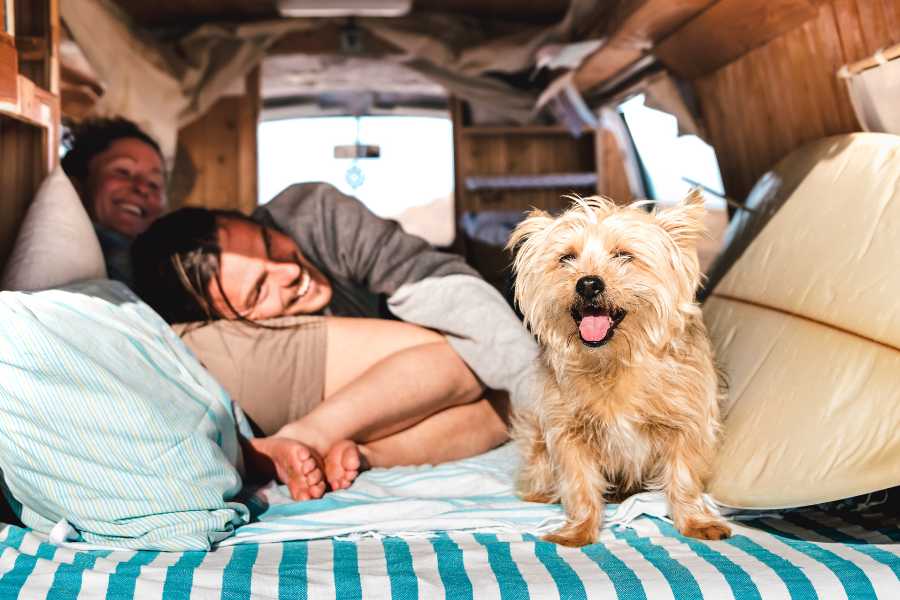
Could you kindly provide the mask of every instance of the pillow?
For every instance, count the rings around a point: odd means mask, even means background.
[[[60,286],[76,281],[107,278],[103,255],[91,222],[75,189],[61,167],[56,167],[43,182],[27,211],[0,283],[0,289],[15,290],[37,290]]]
[[[0,428],[0,465],[5,481],[4,492],[24,524],[44,533],[64,519],[80,534],[80,541],[102,546],[165,550],[206,550],[248,519],[245,506],[229,501],[242,487],[237,466],[241,456],[236,424],[249,433],[226,393],[193,357],[165,322],[122,284],[108,280],[82,283],[63,289],[32,293],[0,292]]]
[[[724,437],[708,490],[719,503],[734,508],[773,509],[809,505],[860,495],[900,484],[900,304],[900,279],[896,272],[900,259],[900,136],[865,133],[823,139],[795,152],[779,164],[771,176],[789,182],[790,195],[714,289],[702,308],[718,360],[728,376],[730,388],[724,423]]]

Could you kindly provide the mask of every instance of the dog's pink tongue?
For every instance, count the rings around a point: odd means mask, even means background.
[[[579,325],[580,335],[585,341],[594,342],[602,341],[606,336],[612,324],[611,317],[603,315],[604,316],[584,316]]]

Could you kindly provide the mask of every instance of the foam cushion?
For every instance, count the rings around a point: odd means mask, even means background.
[[[704,305],[704,315],[716,353],[730,380],[724,439],[709,490],[719,503],[736,508],[785,508],[835,500],[900,485],[900,303],[900,279],[895,272],[900,261],[900,137],[883,134],[855,134],[824,139],[793,153],[764,179],[769,186],[774,178],[791,182],[789,197],[716,286]]]
[[[57,167],[45,179],[28,209],[0,283],[0,288],[8,290],[37,290],[60,286],[77,281],[103,278],[107,276],[102,252],[91,222],[74,187],[61,168]]]
[[[245,426],[225,392],[200,365],[163,320],[119,282],[95,281],[38,293],[0,292],[0,430],[0,468],[4,474],[6,494],[24,524],[45,533],[63,519],[81,534],[81,541],[105,546],[165,550],[207,549],[247,519],[245,506],[229,501],[242,486],[238,468],[240,452],[236,423]]]

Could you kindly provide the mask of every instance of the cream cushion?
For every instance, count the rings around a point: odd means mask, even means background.
[[[823,139],[797,151],[777,166],[769,181],[789,180],[790,196],[714,289],[704,305],[704,315],[717,355],[731,386],[725,413],[725,435],[708,491],[721,505],[739,508],[787,508],[839,499],[900,485],[900,213],[900,137],[886,134],[854,134]]]
[[[60,167],[56,167],[44,180],[26,214],[17,237],[12,253],[3,273],[0,289],[30,291],[62,286],[70,283],[92,279],[103,279],[107,276],[103,255],[93,226],[73,185]]]

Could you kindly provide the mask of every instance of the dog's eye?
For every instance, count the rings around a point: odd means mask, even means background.
[[[618,249],[613,252],[613,257],[617,259],[623,259],[625,262],[630,261],[635,257],[631,252],[624,250]]]
[[[563,264],[567,262],[575,260],[577,258],[575,254],[566,254],[560,257],[559,260],[559,264]]]

